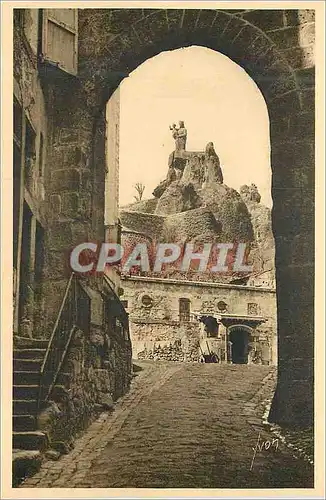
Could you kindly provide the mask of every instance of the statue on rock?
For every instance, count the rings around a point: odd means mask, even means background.
[[[187,135],[187,131],[182,120],[180,121],[178,129],[174,123],[170,128],[172,135],[175,140],[175,150],[169,155],[168,164],[168,171],[166,179],[159,184],[152,193],[155,198],[160,198],[165,191],[173,182],[181,180],[194,185],[195,189],[199,189],[218,184],[223,184],[223,176],[218,155],[216,154],[213,143],[209,142],[204,151],[198,152],[190,152],[185,150]]]
[[[179,128],[176,127],[176,123],[169,127],[172,132],[172,135],[175,141],[175,153],[177,153],[176,157],[180,152],[185,151],[186,147],[187,133],[187,131],[185,127],[184,121],[179,121]]]
[[[214,147],[213,142],[209,142],[206,147],[205,152],[205,185],[212,183],[216,183],[223,184],[223,174],[220,165],[220,161],[218,156],[215,151]]]
[[[171,168],[175,169],[177,181],[181,179],[184,169],[186,165],[186,160],[185,155],[187,135],[187,131],[185,127],[184,121],[179,121],[179,126],[177,129],[176,124],[171,124],[173,125],[169,127],[172,132],[172,135],[175,141],[175,150],[170,154],[168,163],[169,169]]]

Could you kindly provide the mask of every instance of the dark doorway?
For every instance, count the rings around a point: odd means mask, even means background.
[[[249,333],[243,328],[239,327],[231,330],[229,335],[229,339],[231,343],[231,358],[233,364],[248,364],[248,341]]]

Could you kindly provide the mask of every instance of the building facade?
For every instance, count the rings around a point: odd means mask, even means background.
[[[113,162],[107,162],[106,135],[98,131],[97,122],[106,124],[105,113],[90,120],[79,129],[69,130],[68,121],[75,113],[72,95],[82,93],[78,77],[78,11],[74,9],[14,9],[13,158],[13,289],[14,381],[13,421],[14,439],[14,474],[21,477],[26,471],[26,456],[21,460],[25,448],[34,450],[33,461],[44,444],[36,436],[40,429],[37,419],[44,412],[49,411],[50,400],[61,406],[61,411],[52,428],[45,431],[51,436],[50,445],[54,447],[58,440],[68,443],[75,433],[95,416],[97,409],[126,393],[131,379],[131,349],[128,318],[118,296],[120,281],[116,270],[111,268],[108,276],[77,276],[71,269],[69,259],[72,249],[80,243],[91,240],[104,241],[106,237],[118,241],[116,154]],[[105,221],[105,185],[110,201]],[[92,135],[92,147],[86,146],[84,141]],[[114,102],[115,114],[119,109],[119,99]],[[114,140],[117,151],[119,129]],[[35,389],[35,380],[39,380],[39,387]],[[26,430],[30,432],[27,444]],[[111,227],[106,233],[106,225]]]
[[[135,276],[123,276],[122,281],[124,307],[129,313],[131,339],[134,359],[168,359],[172,361],[200,361],[204,355],[214,351],[220,362],[277,364],[277,345],[276,300],[275,288],[268,288],[261,286],[252,286],[189,281]],[[206,328],[201,318],[215,318],[217,324],[215,329]],[[238,341],[243,343],[243,360],[239,361],[234,352]]]

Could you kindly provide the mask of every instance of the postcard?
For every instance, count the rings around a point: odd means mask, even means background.
[[[5,1],[2,5],[2,403],[2,498],[323,498],[324,444],[324,175],[325,7],[323,1],[91,2]]]

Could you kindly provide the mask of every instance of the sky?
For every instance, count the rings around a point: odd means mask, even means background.
[[[262,196],[261,202],[271,208],[271,178],[268,112],[263,96],[254,82],[244,70],[226,56],[204,47],[190,47],[161,53],[146,61],[135,70],[120,84],[120,206],[133,202],[136,192],[134,186],[138,181],[145,185],[143,199],[151,198],[153,189],[167,176],[169,154],[174,150],[174,141],[168,126],[183,119],[188,133],[186,150],[204,150],[207,143],[212,141],[221,163],[225,184],[238,190],[242,184],[256,184]]]

